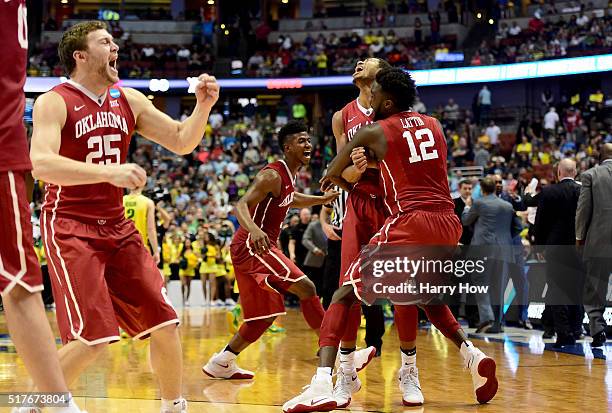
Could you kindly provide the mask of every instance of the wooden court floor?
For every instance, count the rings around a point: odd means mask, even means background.
[[[464,370],[457,350],[436,330],[420,330],[418,338],[418,366],[426,405],[419,408],[402,407],[396,376],[400,361],[397,336],[393,326],[389,325],[384,339],[383,356],[375,360],[360,375],[364,387],[353,399],[350,410],[354,412],[476,412],[480,413],[517,412],[584,412],[595,413],[612,411],[612,361],[545,351],[535,351],[533,346],[475,340],[475,344],[497,361],[500,389],[495,399],[488,405],[479,406],[474,401],[470,374]],[[295,395],[308,383],[315,370],[317,343],[316,337],[307,328],[298,311],[292,310],[281,321],[287,333],[267,334],[239,356],[239,366],[256,371],[255,381],[226,381],[209,379],[202,374],[201,367],[211,354],[222,348],[230,336],[224,309],[189,308],[182,312],[182,338],[185,362],[184,389],[191,413],[208,412],[254,413],[280,412],[283,402]],[[110,345],[107,352],[84,375],[72,390],[80,405],[90,413],[159,412],[159,404],[157,386],[150,371],[146,342],[123,341]],[[0,338],[0,393],[28,389],[27,375],[8,338]],[[4,318],[0,315],[0,333],[7,333]],[[55,326],[54,315],[47,313]],[[360,330],[360,343],[364,333]],[[0,412],[9,410],[1,407]]]

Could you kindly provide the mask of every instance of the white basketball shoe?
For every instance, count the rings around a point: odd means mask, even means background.
[[[496,370],[496,362],[491,358],[486,356],[482,351],[475,347],[468,341],[461,345],[460,353],[464,357],[465,368],[470,370],[471,374],[477,401],[482,404],[486,403],[494,397],[498,389],[498,382],[495,374]]]
[[[402,394],[403,406],[419,406],[423,404],[424,400],[418,376],[418,368],[414,366],[402,366],[399,371],[399,387]]]
[[[374,358],[376,354],[376,349],[373,345],[364,349],[359,350],[355,351],[354,359],[354,363],[356,371],[358,372],[365,368]]]
[[[337,375],[336,382],[333,391],[333,396],[337,404],[337,408],[345,408],[349,406],[353,394],[357,392],[361,389],[361,382],[355,370],[351,372],[345,372],[341,369],[339,369]]]
[[[331,411],[337,408],[337,403],[334,399],[333,392],[333,385],[331,375],[314,375],[310,385],[305,387],[305,391],[299,395],[288,401],[283,406],[283,412],[287,413],[326,412]]]
[[[251,379],[255,376],[253,372],[239,368],[236,364],[236,355],[228,351],[224,351],[218,354],[216,352],[202,368],[203,372],[210,377],[220,379]]]

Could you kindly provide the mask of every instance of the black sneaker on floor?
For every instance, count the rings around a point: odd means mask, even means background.
[[[591,344],[591,347],[599,347],[603,346],[606,342],[607,338],[605,332],[603,331],[593,336],[593,340]]]

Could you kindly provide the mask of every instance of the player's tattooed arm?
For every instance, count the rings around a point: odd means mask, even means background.
[[[347,143],[329,165],[325,176],[320,181],[322,190],[328,189],[333,183],[337,183],[339,179],[342,179],[342,174],[344,170],[352,161],[351,154],[355,148],[362,147],[370,150],[376,160],[382,160],[386,154],[387,148],[387,143],[382,129],[377,123],[360,128],[351,141]]]
[[[281,189],[281,178],[277,171],[266,169],[256,175],[251,185],[243,197],[237,202],[236,207],[237,218],[241,226],[245,228],[250,233],[255,252],[259,255],[263,255],[267,253],[271,246],[269,238],[253,220],[249,210],[265,199],[269,195],[276,197],[280,195]]]
[[[32,176],[45,182],[64,186],[92,184],[107,182],[118,187],[133,188],[143,186],[146,182],[146,172],[140,166],[133,164],[109,165],[102,165],[95,163],[78,161],[65,156],[60,155],[61,137],[62,129],[65,125],[67,116],[66,104],[61,96],[55,92],[51,91],[42,95],[36,100],[33,113],[33,129],[30,156],[33,166]]]
[[[321,196],[308,195],[296,192],[294,193],[294,197],[292,202],[290,206],[293,208],[307,208],[316,205],[321,205],[328,204],[332,202],[339,196],[339,192],[335,191],[330,191]]]
[[[140,92],[130,88],[124,88],[127,97],[136,120],[136,130],[145,137],[161,145],[175,153],[183,155],[191,153],[200,143],[203,137],[211,109],[217,101],[219,94],[219,86],[214,76],[204,74],[199,76],[199,83],[195,86],[196,105],[191,115],[182,122],[174,120],[158,109]]]

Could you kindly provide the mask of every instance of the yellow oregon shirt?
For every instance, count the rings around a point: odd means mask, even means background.
[[[136,195],[128,194],[123,197],[123,203],[125,210],[125,217],[134,221],[136,227],[143,239],[144,244],[148,249],[148,238],[147,217],[148,203],[149,199],[143,195]]]

